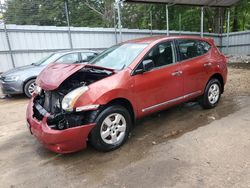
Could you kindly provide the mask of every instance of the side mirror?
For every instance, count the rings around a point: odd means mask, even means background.
[[[143,73],[151,70],[155,67],[154,66],[153,60],[149,60],[151,59],[147,60],[144,60],[142,63],[142,68],[140,68],[136,69],[134,73],[135,75],[139,74],[143,74]]]
[[[142,69],[136,69],[134,73],[134,75],[141,74],[145,73],[144,72],[144,70]]]
[[[143,64],[143,68],[144,72],[146,72],[151,70],[155,67],[154,66],[153,60],[149,59],[147,60],[145,60],[141,63]]]

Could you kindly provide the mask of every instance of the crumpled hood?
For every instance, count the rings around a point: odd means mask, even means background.
[[[59,64],[55,63],[50,65],[42,71],[39,75],[36,80],[36,82],[39,86],[45,90],[53,90],[60,86],[61,83],[67,78],[85,66],[84,64]]]
[[[59,87],[64,80],[81,69],[85,67],[89,67],[94,68],[111,71],[113,72],[115,70],[106,68],[87,64],[65,64],[53,63],[46,67],[39,75],[36,80],[36,82],[42,89],[47,90],[53,90]]]

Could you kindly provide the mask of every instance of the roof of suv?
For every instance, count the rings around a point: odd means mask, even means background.
[[[170,39],[196,39],[200,40],[209,41],[209,39],[207,38],[203,38],[196,36],[187,36],[181,35],[183,36],[156,36],[143,38],[137,39],[133,39],[126,42],[124,43],[148,43],[148,44],[159,41]]]

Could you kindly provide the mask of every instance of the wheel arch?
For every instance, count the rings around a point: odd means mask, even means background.
[[[36,79],[36,76],[32,76],[34,77],[30,77],[26,79],[23,83],[22,89],[24,93],[25,91],[24,92],[25,86],[27,83],[28,82],[33,79]]]
[[[214,78],[219,80],[220,83],[222,88],[222,94],[224,91],[224,80],[223,76],[219,73],[216,73],[212,75],[209,79],[207,83],[212,79]]]
[[[92,114],[94,114],[92,120],[96,119],[98,117],[99,113],[101,113],[104,109],[109,107],[113,105],[119,105],[126,108],[131,116],[131,121],[132,123],[131,126],[132,129],[135,123],[135,113],[132,104],[128,99],[119,97],[121,98],[116,98],[109,101],[108,103],[104,104],[101,105],[98,110],[92,111],[93,112],[97,112]],[[100,146],[100,144],[95,145],[94,143],[93,145],[93,140],[95,140],[95,143],[97,139],[93,139],[94,133],[96,130],[96,124],[89,133],[87,139],[88,137],[88,142],[97,149],[100,150],[100,149],[96,148]],[[106,151],[102,149],[101,151]],[[121,146],[120,144],[119,148]],[[112,148],[111,150],[113,150]]]
[[[131,116],[132,122],[134,125],[136,118],[136,116],[135,111],[132,104],[128,99],[124,98],[116,98],[114,99],[113,99],[106,104],[105,106],[116,105],[114,104],[119,105],[120,105],[126,108],[130,114]]]

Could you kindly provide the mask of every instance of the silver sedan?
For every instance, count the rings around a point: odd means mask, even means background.
[[[69,64],[74,63],[87,62],[94,58],[98,53],[94,51],[86,51],[88,50],[80,51],[74,51],[70,50],[72,51],[62,51],[54,53],[39,61],[30,65],[15,68],[1,74],[0,79],[0,89],[1,87],[3,93],[7,95],[17,94],[21,94],[24,93],[27,97],[31,97],[33,92],[34,92],[35,86],[35,80],[36,78],[39,74],[48,64],[56,62],[59,63],[67,63]]]

